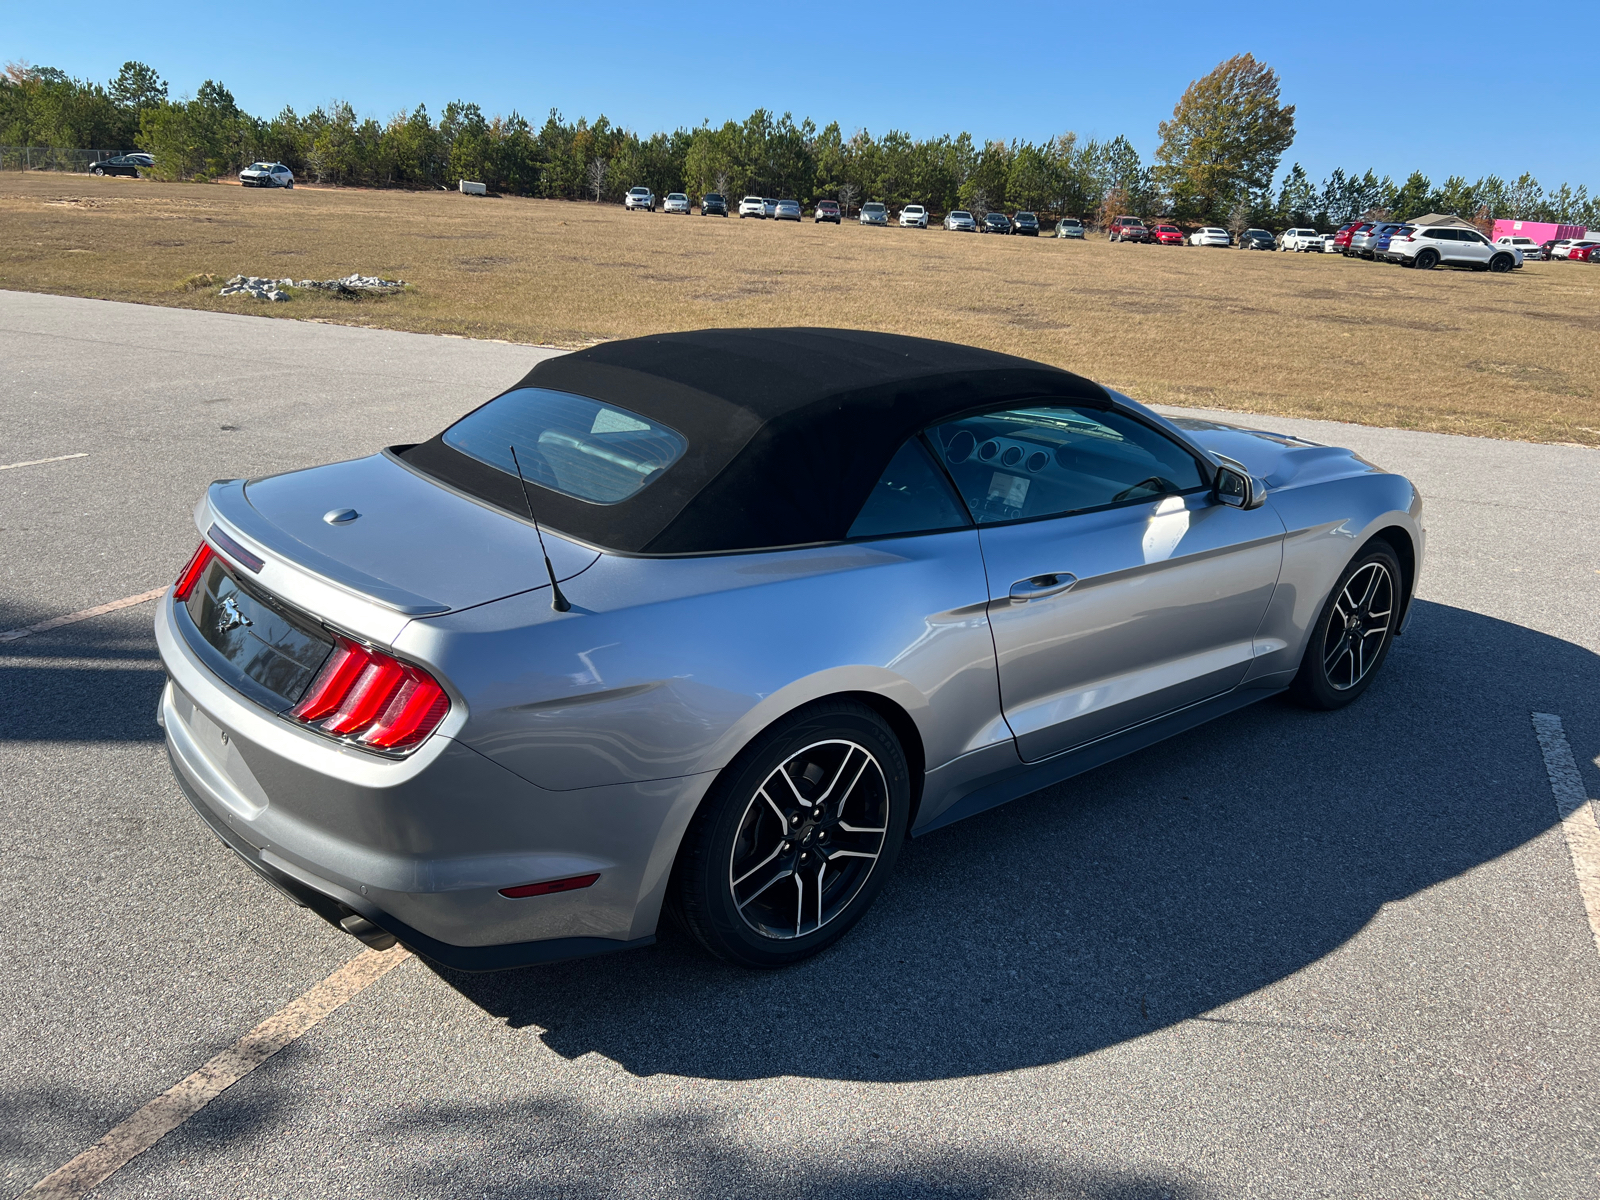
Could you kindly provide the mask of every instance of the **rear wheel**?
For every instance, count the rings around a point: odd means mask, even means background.
[[[1303,661],[1289,692],[1293,698],[1306,707],[1324,710],[1338,709],[1354,701],[1370,684],[1390,649],[1403,598],[1399,559],[1387,542],[1380,539],[1369,543],[1345,569],[1312,630]]]
[[[1425,249],[1418,253],[1415,259],[1415,265],[1418,269],[1427,270],[1433,269],[1439,263],[1439,255],[1437,251],[1430,249]]]
[[[904,840],[909,812],[910,789],[905,755],[890,728],[872,709],[853,701],[826,701],[800,710],[768,730],[722,773],[689,825],[669,889],[668,902],[677,919],[714,955],[750,968],[776,968],[811,957],[842,937],[865,912],[883,886]]]

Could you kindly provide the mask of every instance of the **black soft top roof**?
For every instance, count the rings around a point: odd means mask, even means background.
[[[833,329],[706,329],[612,342],[542,361],[516,385],[569,392],[612,404],[679,431],[689,443],[682,457],[640,492],[614,505],[593,504],[529,483],[540,522],[584,541],[626,553],[700,554],[843,540],[867,496],[899,446],[922,427],[966,412],[1034,399],[1110,402],[1101,386],[1062,370],[1009,355],[944,342],[889,334]],[[520,516],[525,510],[516,478],[456,451],[437,437],[402,453],[408,464]]]

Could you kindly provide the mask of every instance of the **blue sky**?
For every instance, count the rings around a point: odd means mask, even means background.
[[[1548,190],[1564,180],[1600,188],[1600,87],[1593,40],[1562,35],[1549,20],[1518,21],[1513,8],[1473,3],[1417,7],[1380,23],[1353,13],[1317,19],[1282,16],[1270,8],[1245,21],[1237,9],[1161,3],[1044,8],[1012,4],[874,3],[643,4],[317,3],[283,0],[261,5],[0,0],[0,55],[104,81],[129,57],[154,65],[179,96],[211,77],[226,83],[246,110],[265,116],[288,104],[303,112],[338,97],[379,118],[422,101],[435,116],[450,99],[475,100],[490,114],[517,110],[536,124],[552,106],[571,116],[600,114],[641,131],[741,118],[758,106],[854,128],[1041,140],[1064,130],[1105,138],[1125,133],[1148,160],[1158,141],[1156,129],[1188,83],[1234,53],[1249,51],[1279,70],[1285,100],[1297,106],[1298,138],[1283,162],[1302,161],[1316,180],[1336,166],[1402,176],[1418,166],[1431,176],[1533,173]]]

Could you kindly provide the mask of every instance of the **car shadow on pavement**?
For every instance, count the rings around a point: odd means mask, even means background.
[[[1036,1149],[975,1150],[958,1144],[928,1145],[889,1137],[846,1155],[819,1149],[801,1134],[762,1148],[742,1141],[714,1101],[698,1112],[628,1116],[564,1099],[544,1099],[489,1105],[427,1104],[382,1127],[387,1195],[598,1198],[631,1195],[700,1197],[719,1196],[840,1200],[996,1200],[1001,1197],[1071,1197],[1075,1200],[1201,1200],[1217,1192],[1181,1168],[1116,1166],[1071,1152],[1042,1154]],[[582,1166],[574,1170],[573,1146],[585,1147]]]
[[[686,937],[664,926],[659,945],[644,951],[486,976],[435,970],[465,997],[515,1027],[537,1027],[545,1043],[567,1058],[596,1052],[641,1077],[658,1073],[729,1080],[789,1076],[870,1081],[930,1081],[1065,1061],[1197,1017],[1233,1001],[1314,964],[1359,933],[1381,908],[1506,854],[1551,828],[1556,818],[1529,710],[1560,713],[1586,745],[1600,741],[1600,656],[1577,645],[1463,609],[1420,601],[1410,627],[1369,692],[1344,711],[1314,714],[1272,699],[1119,762],[911,842],[874,910],[839,945],[812,961],[774,973],[746,972],[711,960]]]
[[[150,609],[142,607],[0,645],[0,742],[146,742],[160,740],[163,735],[154,718],[165,677],[150,624]]]

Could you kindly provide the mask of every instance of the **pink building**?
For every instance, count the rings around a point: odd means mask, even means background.
[[[1492,241],[1507,236],[1528,237],[1541,244],[1550,240],[1583,238],[1587,233],[1586,226],[1532,221],[1517,221],[1506,219],[1497,219],[1494,223]]]

